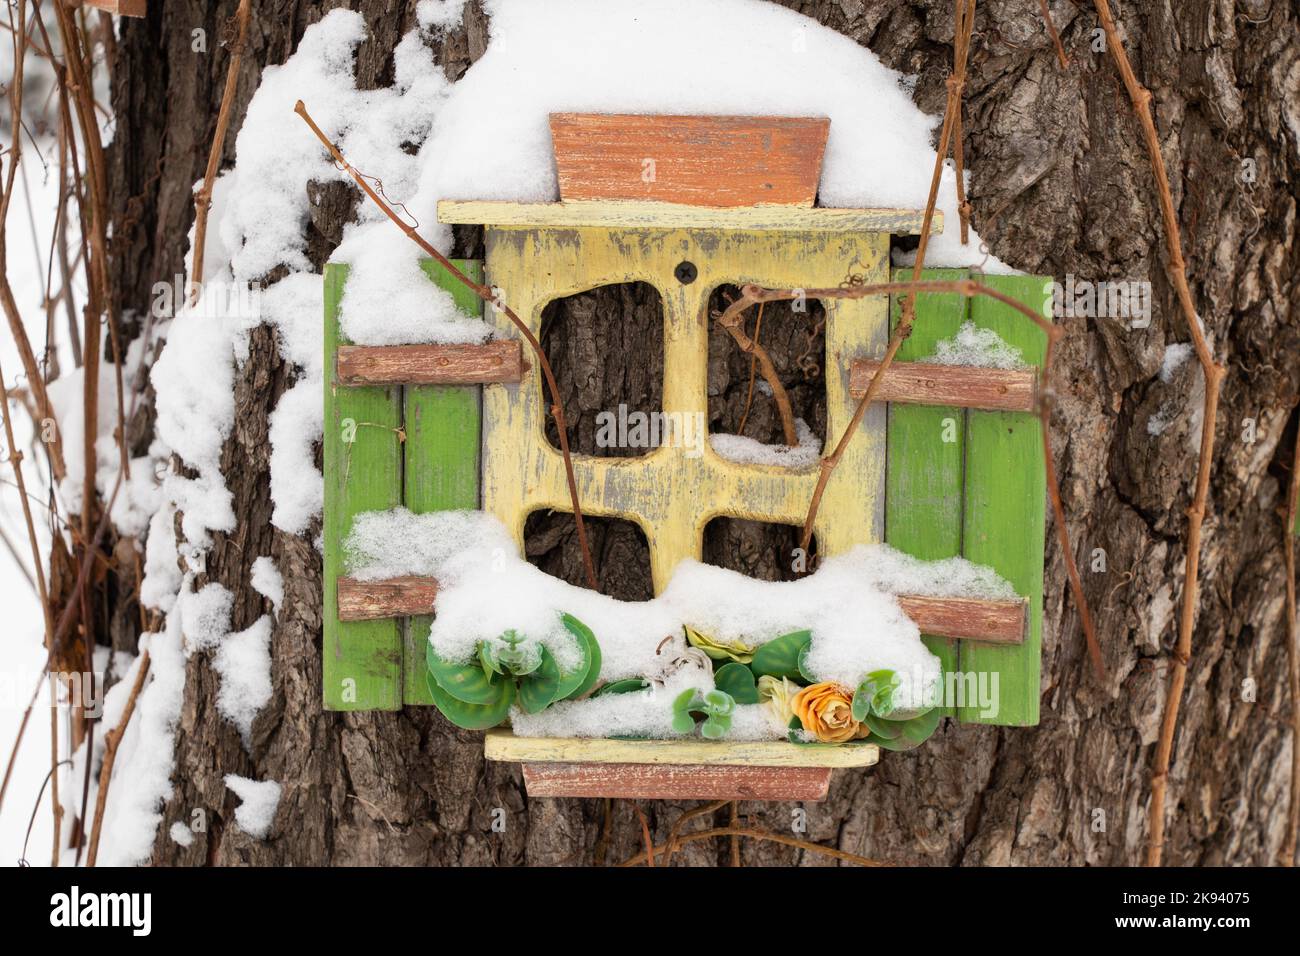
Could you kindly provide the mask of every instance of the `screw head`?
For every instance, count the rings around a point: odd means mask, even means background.
[[[675,267],[674,274],[678,281],[684,284],[690,284],[694,282],[698,276],[698,270],[695,264],[689,261],[683,261]]]

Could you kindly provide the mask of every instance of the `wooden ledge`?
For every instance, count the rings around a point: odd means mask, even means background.
[[[925,635],[1000,644],[1022,644],[1025,638],[1028,603],[1021,599],[995,601],[975,599],[902,595],[897,598],[902,608]],[[361,581],[348,577],[337,578],[338,620],[347,622],[433,614],[437,591],[437,581],[429,577],[410,576],[376,581]]]
[[[337,348],[336,380],[339,385],[356,386],[408,384],[413,385],[467,385],[520,382],[527,367],[519,340],[497,340],[479,345],[467,344],[424,344],[393,346],[368,346],[342,345]]]
[[[665,740],[622,740],[599,738],[516,737],[509,728],[494,728],[486,731],[484,746],[485,758],[496,761],[535,763],[582,763],[696,766],[794,767],[846,768],[872,766],[879,760],[879,748],[873,744],[833,745],[804,745],[781,741],[709,741],[693,738]]]
[[[603,200],[532,203],[442,200],[438,204],[438,220],[450,224],[472,224],[519,228],[565,228],[592,227],[622,229],[712,229],[787,232],[920,234],[923,223],[922,210],[816,208],[774,205],[737,207],[713,207],[662,202]],[[932,234],[942,233],[943,217],[936,211],[932,225]]]
[[[706,766],[580,763],[523,763],[522,773],[529,798],[555,797],[684,800],[738,800],[819,802],[827,797],[833,769],[816,767]]]
[[[994,368],[901,362],[894,361],[886,370],[874,396],[876,401],[971,408],[985,410],[1031,412],[1037,408],[1037,371],[1031,368],[1006,370]],[[850,396],[859,399],[863,396],[881,362],[861,359],[852,363],[850,374]]]

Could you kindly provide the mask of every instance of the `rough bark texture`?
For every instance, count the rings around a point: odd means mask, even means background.
[[[1195,458],[1188,419],[1200,375],[1189,362],[1161,380],[1165,344],[1187,341],[1164,272],[1163,246],[1146,155],[1112,63],[1095,45],[1092,5],[1061,0],[1050,5],[1073,61],[1061,71],[1033,0],[987,0],[978,7],[966,101],[966,139],[976,223],[994,253],[1028,271],[1087,279],[1150,279],[1156,308],[1150,329],[1130,332],[1121,321],[1067,319],[1054,432],[1070,529],[1086,571],[1103,548],[1107,570],[1085,574],[1110,675],[1104,687],[1090,677],[1058,547],[1049,536],[1042,723],[1032,730],[948,725],[916,753],[885,756],[874,770],[837,773],[829,801],[807,807],[807,837],[888,861],[940,864],[1122,864],[1141,858],[1151,758],[1181,591],[1185,519]],[[1282,839],[1289,758],[1279,514],[1300,381],[1295,192],[1300,172],[1300,34],[1295,7],[1284,0],[1191,0],[1174,4],[1125,4],[1118,12],[1139,77],[1151,88],[1198,304],[1219,356],[1227,363],[1203,564],[1203,597],[1170,785],[1166,861],[1172,864],[1270,864]],[[247,582],[255,555],[273,554],[287,586],[273,639],[275,701],[257,718],[250,753],[214,707],[218,679],[205,655],[191,659],[172,798],[154,851],[158,864],[577,864],[625,860],[641,846],[633,809],[624,803],[527,799],[516,767],[484,764],[478,734],[455,731],[431,709],[356,715],[323,714],[320,704],[321,563],[309,539],[281,534],[269,525],[267,415],[292,381],[270,334],[261,330],[239,375],[237,423],[224,459],[240,527],[217,541],[206,571],[237,594],[234,627],[243,629],[268,608]],[[214,41],[235,0],[152,3],[147,20],[123,20],[112,99],[117,122],[111,157],[115,294],[122,310],[143,310],[152,284],[181,272],[192,199],[214,128],[227,57]],[[932,113],[941,110],[954,20],[949,0],[808,0],[786,4],[842,32],[917,80],[916,101]],[[306,26],[340,3],[258,0],[233,120],[236,129],[262,68],[287,58]],[[636,363],[582,352],[580,335],[562,373],[568,406],[587,410],[648,400],[646,373],[631,399],[621,378]],[[392,48],[414,19],[414,2],[353,0],[373,30],[356,63],[362,85],[388,83]],[[285,790],[271,837],[256,843],[235,827],[224,773],[280,780]],[[312,253],[323,262],[356,202],[348,187],[313,188]],[[455,77],[485,48],[486,18],[474,3],[439,49],[447,72]],[[728,357],[711,418],[731,423],[748,365]],[[772,844],[745,843],[745,864],[828,862]],[[187,849],[166,838],[168,824],[205,809],[210,827]],[[654,322],[639,300],[618,349],[645,349]],[[627,318],[628,306],[605,292],[587,301],[587,322]],[[724,863],[726,847],[693,843],[676,857],[683,865]],[[763,825],[789,830],[791,805],[743,805]],[[683,806],[657,803],[647,809],[660,835]],[[609,564],[635,548],[597,536]],[[207,28],[210,53],[191,52],[191,30]],[[459,230],[461,255],[478,252],[474,230]],[[1175,421],[1157,437],[1146,426],[1161,411]],[[505,831],[493,831],[493,808],[505,809]],[[575,337],[585,320],[566,307]],[[750,427],[767,428],[761,401]],[[739,552],[740,538],[715,547]]]

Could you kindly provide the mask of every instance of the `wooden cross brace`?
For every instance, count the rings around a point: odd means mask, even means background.
[[[641,227],[494,224],[482,202],[464,214],[486,222],[486,279],[539,337],[543,309],[552,300],[605,285],[643,281],[658,289],[664,312],[663,413],[675,432],[671,440],[637,458],[574,457],[574,469],[583,513],[634,520],[647,535],[654,588],[661,593],[681,559],[701,557],[704,526],[718,515],[796,525],[803,523],[817,477],[817,466],[798,471],[784,467],[733,463],[719,456],[707,442],[708,299],[719,285],[753,283],[771,287],[836,286],[850,270],[868,283],[887,281],[889,234],[831,227],[773,231],[749,228],[686,229],[652,223]],[[537,509],[572,510],[562,457],[545,437],[546,411],[539,370],[528,368],[520,382],[484,389],[482,506],[503,522],[522,546],[526,515]],[[819,553],[829,556],[882,538],[885,447],[885,408],[872,407],[825,491],[815,530]],[[847,428],[854,410],[849,370],[853,360],[879,357],[888,339],[888,299],[880,297],[825,302],[828,435],[833,442]],[[505,314],[488,313],[503,335],[515,334]],[[443,203],[440,218],[459,222],[454,204]],[[693,282],[678,279],[683,262],[695,267]]]

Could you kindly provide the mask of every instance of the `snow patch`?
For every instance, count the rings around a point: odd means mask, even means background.
[[[742,464],[777,466],[795,469],[811,468],[820,461],[821,442],[802,418],[795,418],[795,424],[798,444],[794,446],[764,444],[752,438],[729,434],[710,434],[709,439],[710,445],[719,456],[729,461]]]
[[[250,747],[252,724],[258,712],[270,701],[272,694],[270,645],[272,628],[271,617],[264,615],[246,630],[229,634],[221,642],[214,659],[214,667],[221,679],[217,700],[218,711],[233,723],[238,730],[246,749]]]
[[[1009,344],[993,330],[976,327],[972,321],[966,321],[959,329],[954,337],[937,342],[934,353],[920,361],[927,363],[956,366],[969,366],[1004,369],[1029,368],[1019,349]]]
[[[271,829],[282,791],[281,785],[275,781],[258,781],[229,773],[224,779],[226,786],[240,798],[241,804],[235,811],[236,824],[247,834],[258,840],[264,840]]]

